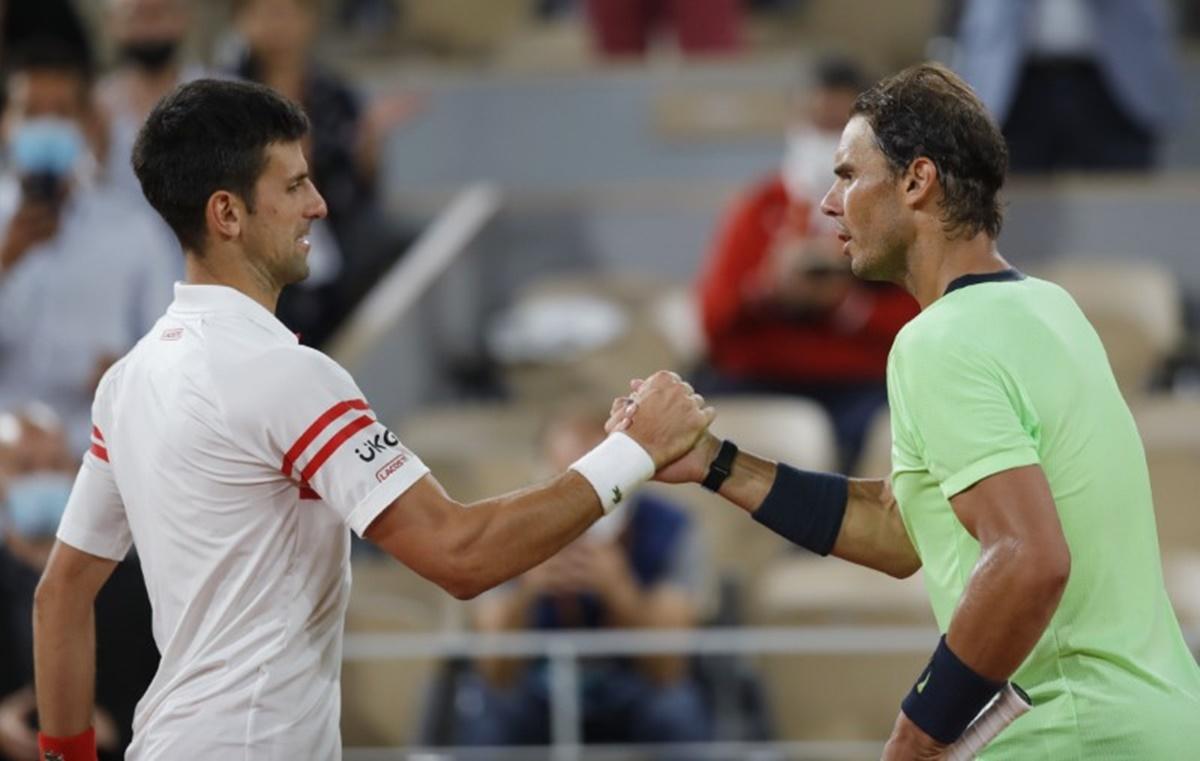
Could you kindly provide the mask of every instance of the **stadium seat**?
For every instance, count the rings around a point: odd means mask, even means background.
[[[1091,258],[1064,258],[1051,263],[1036,274],[1059,284],[1073,296],[1102,339],[1118,383],[1127,397],[1131,399],[1144,392],[1154,372],[1179,345],[1184,335],[1182,294],[1172,274],[1160,264],[1146,261],[1121,261]]]

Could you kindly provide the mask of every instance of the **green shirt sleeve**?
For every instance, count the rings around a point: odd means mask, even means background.
[[[908,432],[925,465],[948,499],[996,472],[1041,462],[1036,448],[1039,425],[1035,411],[1016,381],[981,347],[951,336],[910,332],[897,339],[891,376],[893,402],[899,407]]]

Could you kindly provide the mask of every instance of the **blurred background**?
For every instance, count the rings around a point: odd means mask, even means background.
[[[303,103],[313,123],[308,160],[331,213],[313,232],[312,277],[280,300],[280,319],[351,370],[377,411],[460,501],[481,498],[556,472],[599,439],[603,412],[630,379],[664,367],[686,374],[721,410],[716,430],[747,448],[803,466],[881,477],[890,469],[884,367],[893,336],[917,309],[905,293],[852,280],[815,206],[831,181],[832,153],[855,94],[882,75],[929,57],[949,63],[975,87],[1005,132],[1012,158],[1000,252],[1017,267],[1066,286],[1096,326],[1146,442],[1169,590],[1195,650],[1200,648],[1200,254],[1193,229],[1200,212],[1200,4],[1186,0],[909,0],[76,0],[3,0],[0,210],[0,760],[35,759],[29,618],[32,593],[89,433],[89,402],[99,376],[159,317],[183,268],[178,245],[142,198],[128,161],[136,131],[157,100],[179,83],[202,76],[254,78]],[[902,697],[937,639],[919,576],[900,581],[798,551],[698,488],[649,488],[620,518],[603,522],[548,564],[472,603],[459,603],[365,545],[356,547],[342,690],[346,759],[876,759]],[[99,601],[99,736],[108,758],[120,758],[134,705],[157,664],[136,557],[129,558]]]

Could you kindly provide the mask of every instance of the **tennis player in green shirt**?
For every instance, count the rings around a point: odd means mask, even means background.
[[[1004,140],[975,94],[955,74],[938,65],[922,64],[884,80],[860,96],[835,156],[836,178],[821,207],[836,222],[856,276],[900,284],[916,298],[923,311],[899,333],[889,357],[888,381],[893,433],[893,467],[890,482],[807,472],[750,455],[707,434],[689,455],[657,474],[660,481],[702,481],[773,530],[803,546],[902,577],[922,568],[942,637],[927,668],[914,680],[884,751],[884,759],[938,759],[1008,679],[1028,691],[1035,707],[1001,734],[980,757],[992,761],[1124,759],[1159,761],[1200,758],[1200,668],[1188,649],[1164,589],[1146,459],[1133,419],[1118,390],[1100,340],[1069,295],[1056,285],[1024,275],[1007,264],[995,248],[1003,217],[998,195],[1008,165]],[[635,393],[614,404],[613,429],[637,412]]]

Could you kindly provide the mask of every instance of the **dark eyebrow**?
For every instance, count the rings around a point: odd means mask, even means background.
[[[836,176],[841,176],[847,173],[851,170],[851,165],[847,162],[844,161],[839,163],[835,166],[833,171]]]
[[[289,179],[288,183],[289,187],[291,185],[297,184],[309,178],[310,174],[308,171],[302,171]]]

